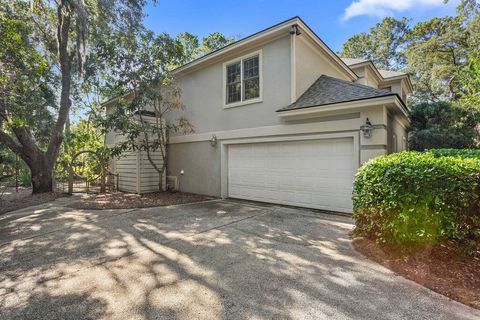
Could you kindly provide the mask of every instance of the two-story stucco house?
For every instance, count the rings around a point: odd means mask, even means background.
[[[369,61],[339,58],[298,16],[245,38],[191,62],[175,70],[177,81],[182,91],[183,104],[187,107],[182,113],[194,126],[195,134],[173,136],[169,139],[167,176],[178,183],[178,189],[187,192],[260,201],[336,211],[352,212],[351,192],[354,176],[361,164],[373,157],[406,149],[408,121],[405,98],[413,90],[408,75],[396,72],[379,70]]]

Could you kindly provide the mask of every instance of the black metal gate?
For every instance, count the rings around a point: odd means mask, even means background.
[[[74,155],[71,162],[65,165],[57,171],[55,178],[55,188],[57,192],[72,194],[73,193],[99,193],[112,192],[118,190],[118,176],[108,171],[108,163],[104,163],[95,151],[85,150],[86,151],[81,151]]]

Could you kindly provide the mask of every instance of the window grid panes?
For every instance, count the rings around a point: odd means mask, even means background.
[[[254,99],[259,97],[259,56],[254,57],[250,58],[243,61],[243,94],[244,100]]]
[[[234,64],[227,66],[227,103],[232,103],[236,102],[241,101],[241,63],[239,62]]]
[[[229,65],[226,68],[226,103],[229,104],[257,98],[261,97],[260,96],[259,62],[259,55],[250,57]]]

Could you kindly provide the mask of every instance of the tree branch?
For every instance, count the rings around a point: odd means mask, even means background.
[[[0,131],[0,142],[5,144],[10,150],[17,154],[19,154],[23,153],[23,149],[21,145],[16,142],[13,138],[6,133],[2,131]]]
[[[57,155],[62,139],[62,134],[71,106],[70,94],[71,84],[71,56],[68,51],[68,46],[70,26],[71,22],[70,11],[65,2],[60,0],[57,10],[57,15],[59,22],[57,32],[58,50],[61,74],[61,87],[60,106],[57,120],[52,131],[46,154],[49,161],[54,161]]]

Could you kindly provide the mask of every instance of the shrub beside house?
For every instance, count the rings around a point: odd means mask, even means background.
[[[423,152],[403,152],[379,157],[371,160],[362,167],[356,176],[353,195],[354,211],[353,217],[356,221],[355,234],[373,239],[378,243],[408,247],[449,241],[464,246],[470,250],[478,250],[480,246],[480,150],[470,150],[440,149]]]

